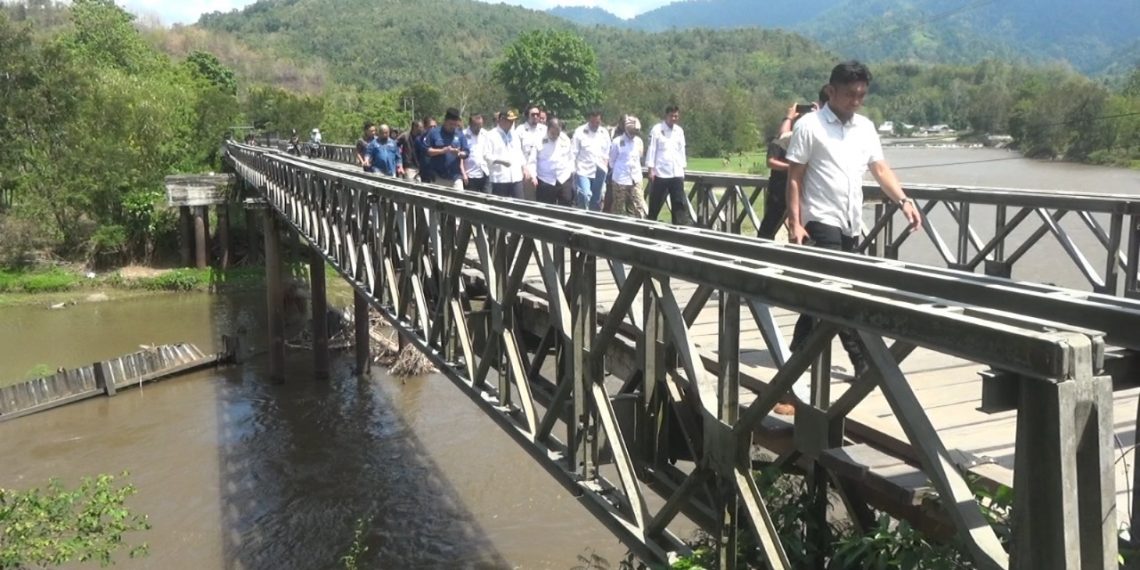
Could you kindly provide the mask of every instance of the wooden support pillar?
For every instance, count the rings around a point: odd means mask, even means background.
[[[271,383],[284,383],[284,294],[281,261],[281,241],[276,218],[272,209],[263,210],[267,304],[267,330],[269,337],[269,376]]]
[[[326,380],[329,376],[329,340],[327,314],[327,302],[325,264],[324,259],[318,250],[310,248],[310,267],[312,324],[314,362],[314,377],[319,380]]]
[[[231,261],[230,229],[229,210],[229,203],[217,204],[216,210],[217,216],[217,224],[216,235],[220,246],[219,269],[224,270],[228,269]]]
[[[195,266],[199,269],[205,269],[208,265],[208,229],[207,212],[205,207],[193,206],[195,255],[196,261]]]
[[[369,305],[367,297],[359,291],[354,291],[355,351],[356,364],[355,371],[358,376],[367,376],[370,372],[370,340]]]
[[[180,231],[180,243],[181,267],[191,267],[194,262],[194,222],[190,207],[186,206],[179,207],[180,219],[179,227]]]
[[[1058,382],[1030,380],[1022,382],[1017,424],[1013,518],[1013,541],[1010,569],[1015,570],[1069,570],[1079,568],[1086,570],[1108,570],[1117,568],[1116,512],[1112,449],[1112,390],[1110,378]]]

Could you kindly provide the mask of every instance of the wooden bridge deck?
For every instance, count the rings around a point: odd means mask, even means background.
[[[924,409],[948,449],[977,460],[972,471],[992,481],[1013,487],[1016,410],[988,413],[981,411],[982,383],[981,374],[987,367],[952,356],[920,348],[899,364]],[[1135,467],[1135,423],[1140,387],[1115,390],[1113,414],[1117,449],[1115,456],[1117,506],[1122,517],[1129,511],[1132,480],[1131,474]],[[909,448],[908,440],[880,390],[876,388],[848,417],[848,424],[858,424],[864,432],[875,432],[873,445],[893,450]],[[775,375],[777,369],[748,309],[741,307],[740,365],[742,377],[765,381]],[[719,299],[715,294],[700,312],[690,330],[694,343],[707,364],[717,362]],[[846,390],[851,372],[851,366],[838,338],[833,341],[831,401],[836,402]],[[607,264],[599,263],[597,267],[598,318],[607,317],[619,290]],[[776,321],[786,342],[790,342],[798,313],[776,308]],[[683,308],[697,290],[697,285],[673,279],[673,291]],[[541,291],[542,281],[537,266],[531,264],[523,281]],[[740,402],[743,409],[757,397],[748,387],[741,387]],[[791,416],[778,416],[775,423],[794,421]],[[641,294],[633,305],[640,312]],[[476,263],[477,255],[472,247],[471,260]]]

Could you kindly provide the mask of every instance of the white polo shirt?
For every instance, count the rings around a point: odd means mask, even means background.
[[[469,151],[468,157],[464,161],[464,165],[465,171],[470,179],[478,179],[485,178],[490,170],[485,159],[485,151],[483,147],[485,143],[488,132],[485,128],[480,130],[480,134],[474,134],[469,127],[464,130],[464,135],[468,141]]]
[[[532,154],[528,162],[530,171],[536,173],[536,177],[541,181],[551,185],[555,185],[567,181],[574,172],[574,161],[571,140],[561,131],[554,141],[545,136],[542,143]]]
[[[801,193],[801,223],[805,224],[814,221],[839,228],[845,236],[858,236],[861,230],[863,195],[863,176],[870,164],[884,159],[880,139],[872,121],[856,113],[848,123],[842,123],[827,104],[818,111],[805,115],[796,123],[787,152],[788,161],[806,166]]]
[[[481,135],[485,138],[482,142],[484,160],[489,168],[490,182],[495,183],[514,183],[523,181],[523,171],[526,161],[526,156],[523,152],[520,139],[511,131],[503,131],[499,126]],[[507,165],[500,164],[495,161],[505,161]]]
[[[601,125],[595,130],[590,130],[588,122],[575,130],[572,140],[573,144],[573,151],[576,163],[576,173],[585,178],[593,178],[597,176],[597,172],[600,168],[604,172],[608,171],[608,160],[610,152],[611,137],[607,129]]]
[[[663,178],[681,178],[685,176],[685,169],[687,165],[686,152],[686,141],[684,132],[679,124],[669,128],[664,121],[654,126],[650,132],[649,141],[646,157],[646,166],[656,169],[656,176]]]
[[[639,137],[630,137],[625,135],[615,138],[612,142],[610,153],[610,161],[612,169],[614,183],[625,186],[641,184],[642,178],[642,168],[643,142]]]

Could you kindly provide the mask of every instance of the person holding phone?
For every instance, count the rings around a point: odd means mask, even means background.
[[[912,232],[920,227],[922,220],[919,210],[905,194],[897,178],[886,161],[876,128],[870,120],[856,112],[862,107],[872,76],[867,67],[855,60],[838,64],[832,71],[826,90],[829,101],[815,112],[804,115],[796,122],[786,156],[788,166],[788,219],[789,241],[802,244],[810,240],[818,247],[847,251],[854,251],[862,229],[863,175],[868,169],[881,186],[885,194],[903,213]],[[850,358],[857,377],[868,367],[858,338],[851,330],[844,330],[840,335],[842,343]],[[797,350],[806,339],[814,325],[813,317],[802,314],[794,329],[792,349]]]

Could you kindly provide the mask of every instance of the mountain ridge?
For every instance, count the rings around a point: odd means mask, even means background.
[[[623,20],[597,7],[586,12],[556,7],[551,13],[587,25],[606,24],[647,31],[702,28],[726,30],[753,27],[786,29],[808,36],[843,57],[851,57],[873,61],[909,61],[923,63],[973,63],[992,57],[1037,63],[1064,62],[1087,74],[1111,73],[1119,68],[1120,54],[1130,55],[1129,44],[1140,40],[1140,3],[1133,0],[959,0],[949,3],[942,0],[805,0],[795,3],[769,5],[760,11],[752,0],[681,0]]]

